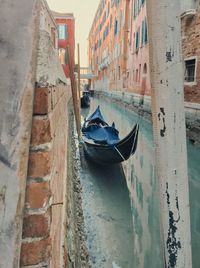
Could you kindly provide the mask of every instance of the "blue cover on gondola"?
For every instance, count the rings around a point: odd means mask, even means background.
[[[119,135],[118,137],[119,132],[115,128],[108,126],[102,127],[98,125],[94,124],[95,125],[91,125],[84,129],[83,133],[88,139],[92,139],[95,143],[107,144],[112,145],[116,144],[119,140]]]
[[[89,117],[86,119],[86,123],[87,122],[89,121],[95,123],[93,122],[98,123],[102,123],[106,125],[107,125],[107,124],[104,119],[101,113],[99,106],[98,106],[94,113]]]
[[[96,143],[113,145],[116,144],[119,140],[119,133],[117,129],[115,129],[114,124],[112,126],[108,126],[108,125],[105,121],[101,113],[99,106],[98,106],[96,110],[91,116],[87,118],[85,122],[89,122],[89,124],[87,127],[83,127],[82,131],[85,137],[89,138],[87,139],[91,139]]]

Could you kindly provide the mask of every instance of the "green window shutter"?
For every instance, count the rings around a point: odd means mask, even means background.
[[[141,41],[143,47],[144,44],[144,33],[145,31],[144,26],[145,28],[144,19],[142,22],[142,40]]]

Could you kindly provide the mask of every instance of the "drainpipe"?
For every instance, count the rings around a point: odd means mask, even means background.
[[[181,49],[181,37],[180,12],[180,0],[173,1],[169,0],[146,0],[150,53],[150,72],[152,95],[152,110],[154,133],[156,156],[156,166],[159,190],[160,210],[161,234],[163,244],[163,255],[165,262],[165,267],[169,267],[188,268],[192,267],[191,252],[190,210],[189,205],[189,196],[186,143],[185,115],[184,110],[183,71]]]

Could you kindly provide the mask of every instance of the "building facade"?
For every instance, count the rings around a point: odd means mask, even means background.
[[[93,72],[96,77],[92,82],[92,87],[99,90],[120,90],[126,88],[126,71],[127,49],[127,40],[128,36],[127,31],[127,27],[128,23],[127,18],[128,7],[129,1],[109,0],[100,1],[89,35],[89,52],[88,50],[89,58],[89,64]]]
[[[127,74],[127,87],[128,91],[133,92],[139,94],[143,96],[146,95],[150,95],[150,89],[149,66],[149,50],[148,39],[146,7],[145,0],[138,1],[130,0],[129,10],[130,8],[129,23],[128,53]]]
[[[58,36],[57,27],[53,16],[46,1],[42,1],[41,4],[42,2],[40,13],[40,30],[43,31],[47,32],[49,34],[51,41],[52,44],[55,49],[59,48],[58,47]]]
[[[101,0],[98,7],[89,35],[89,64],[92,71],[97,77],[92,80],[92,84],[95,90],[115,90],[129,92],[141,96],[151,96],[151,87],[149,69],[149,47],[148,40],[147,17],[146,5],[145,0],[129,0],[125,1],[115,0]],[[199,57],[200,53],[199,46],[200,32],[199,28],[200,12],[199,2],[194,0],[183,0],[181,3],[181,12],[180,16],[182,24],[182,40],[183,58],[184,80],[185,102],[200,103],[200,76]]]
[[[183,2],[181,19],[182,23],[182,46],[184,65],[184,80],[185,102],[200,103],[200,63],[199,59],[200,55],[200,49],[199,45],[200,41],[200,30],[199,26],[200,20],[200,7],[198,2],[192,0]]]
[[[55,19],[58,31],[58,44],[59,58],[64,70],[66,77],[69,77],[69,61],[67,51],[67,47],[69,47],[70,55],[72,60],[74,61],[75,41],[75,22],[74,15],[71,13],[61,13],[52,11],[53,15]]]

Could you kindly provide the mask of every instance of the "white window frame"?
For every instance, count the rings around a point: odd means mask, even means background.
[[[197,85],[196,75],[197,71],[197,56],[190,56],[192,57],[185,58],[184,61],[184,85],[192,86]],[[195,68],[194,77],[194,81],[190,82],[185,81],[185,77],[186,65],[186,61],[187,61],[190,60],[195,60]]]

